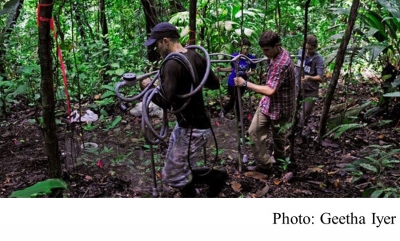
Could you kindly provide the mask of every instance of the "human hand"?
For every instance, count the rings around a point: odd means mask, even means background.
[[[146,88],[146,87],[151,81],[151,79],[149,78],[145,78],[147,79],[144,79],[140,81],[140,86],[142,90]]]
[[[220,72],[221,70],[221,68],[219,66],[215,68],[216,73],[217,72]]]
[[[267,75],[267,73],[263,73],[262,78],[263,79],[265,79]]]
[[[305,75],[305,76],[301,78],[301,82],[304,83],[310,80],[311,76],[307,75]]]
[[[247,72],[246,70],[246,75],[249,77],[254,73],[250,70],[248,70]]]
[[[236,77],[235,76],[234,81],[235,86],[242,86],[244,81],[246,81],[241,77]]]

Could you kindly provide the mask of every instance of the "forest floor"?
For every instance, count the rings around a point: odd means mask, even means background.
[[[356,112],[352,122],[366,125],[364,127],[346,131],[337,138],[332,134],[319,141],[316,137],[324,99],[320,97],[312,115],[309,125],[311,132],[310,138],[306,141],[297,138],[295,142],[293,160],[297,165],[297,172],[289,173],[282,163],[276,163],[280,171],[267,175],[251,170],[251,160],[238,167],[238,128],[233,115],[223,118],[218,117],[218,104],[209,103],[211,119],[218,146],[218,157],[215,161],[215,143],[210,141],[207,150],[207,164],[227,170],[229,176],[219,197],[262,197],[285,198],[298,197],[321,198],[351,198],[362,197],[366,189],[375,188],[399,187],[397,181],[400,176],[399,166],[395,164],[392,168],[380,169],[379,173],[365,170],[356,182],[352,174],[344,170],[345,165],[372,155],[377,149],[384,148],[389,145],[394,148],[400,148],[399,132],[399,115],[382,115],[365,118],[365,114],[369,106]],[[108,112],[112,117],[122,116],[122,120],[113,129],[109,128],[110,124],[92,124],[95,128],[91,131],[87,125],[83,131],[83,140],[79,135],[79,125],[72,126],[73,131],[67,131],[67,124],[60,124],[58,134],[63,170],[63,180],[69,185],[63,196],[72,198],[93,197],[154,197],[150,146],[145,142],[140,126],[140,119],[132,116],[116,107]],[[37,124],[31,121],[37,115],[37,111],[22,102],[12,107],[12,114],[0,118],[0,197],[9,197],[13,191],[22,189],[48,178],[48,166],[42,134]],[[376,93],[371,93],[372,86],[379,84],[374,82],[364,83],[360,82],[355,85],[348,84],[346,89],[339,85],[332,106],[338,107],[347,101],[349,109],[356,109],[368,101],[377,101]],[[165,198],[180,197],[180,193],[174,189],[162,184],[160,174],[167,146],[167,140],[154,147],[154,155],[158,196]],[[244,125],[247,130],[259,98],[250,92],[244,96]],[[197,186],[198,197],[206,197],[206,186]],[[251,157],[251,151],[247,143],[241,151]],[[81,150],[80,146],[83,142],[92,147]],[[391,158],[399,161],[399,154],[395,153]],[[320,96],[324,96],[326,90],[322,90]],[[335,111],[329,114],[334,119]],[[375,144],[374,150],[368,147]],[[173,125],[171,121],[169,133]]]

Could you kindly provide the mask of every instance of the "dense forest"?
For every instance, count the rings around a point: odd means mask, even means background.
[[[144,0],[86,1],[42,0],[36,1],[8,0],[0,2],[0,197],[51,196],[78,197],[143,197],[150,196],[177,197],[176,191],[162,185],[160,175],[168,139],[157,143],[149,143],[143,135],[140,124],[141,117],[130,114],[141,99],[120,100],[114,89],[126,72],[141,75],[157,71],[163,59],[154,49],[142,46],[156,23],[167,21],[178,27],[183,46],[198,45],[218,57],[236,52],[242,38],[246,37],[253,43],[249,51],[258,58],[264,57],[257,43],[260,36],[266,30],[276,31],[282,37],[282,46],[290,52],[295,62],[298,51],[304,47],[305,36],[313,33],[319,40],[318,53],[324,58],[325,74],[315,110],[312,117],[312,138],[304,143],[291,139],[291,157],[280,162],[280,173],[269,176],[246,169],[241,155],[248,152],[246,132],[230,120],[219,119],[221,104],[227,100],[226,76],[221,74],[221,89],[204,91],[205,102],[216,129],[216,143],[210,143],[205,161],[227,169],[230,177],[221,197],[399,197],[400,127],[400,62],[400,4],[397,0],[337,1],[314,0],[296,1],[264,0],[194,0],[186,1]],[[248,127],[260,96],[254,93],[246,93],[243,105],[244,127]],[[266,66],[259,64],[251,81],[260,83]],[[124,96],[137,96],[141,91],[138,85],[123,89]],[[229,66],[229,61],[215,61],[210,67]],[[298,165],[296,172],[290,172],[287,168],[292,162]],[[155,117],[152,122],[158,129],[163,119]],[[171,130],[175,119],[169,118],[168,124]]]

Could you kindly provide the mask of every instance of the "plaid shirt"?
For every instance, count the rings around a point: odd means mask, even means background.
[[[281,51],[274,59],[270,59],[267,64],[266,85],[273,89],[276,89],[275,93],[271,96],[263,96],[259,104],[260,109],[262,113],[269,117],[273,120],[277,120],[281,118],[291,117],[293,113],[295,105],[295,74],[294,65],[287,50],[281,47]]]

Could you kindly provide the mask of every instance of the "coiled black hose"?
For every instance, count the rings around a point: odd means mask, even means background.
[[[178,61],[184,65],[192,76],[193,82],[189,93],[182,95],[178,95],[178,98],[187,99],[187,100],[178,110],[171,110],[163,109],[163,119],[160,132],[157,132],[150,122],[149,115],[149,105],[155,94],[162,94],[162,90],[160,86],[153,88],[152,87],[157,79],[162,82],[159,71],[155,71],[137,77],[135,76],[130,80],[123,78],[122,82],[117,83],[115,90],[118,98],[124,101],[133,101],[143,97],[142,108],[142,118],[141,127],[147,142],[151,144],[157,144],[167,136],[168,123],[167,116],[168,113],[177,114],[187,107],[190,102],[192,96],[199,92],[207,81],[211,66],[210,57],[208,53],[203,47],[196,45],[191,45],[186,47],[188,49],[198,49],[202,51],[206,60],[206,71],[198,86],[194,90],[194,83],[198,83],[198,78],[190,62],[183,54],[176,52],[171,53],[165,58],[161,67],[161,71],[167,61],[172,60]],[[119,91],[122,87],[135,85],[138,80],[142,80],[153,75],[155,75],[150,82],[140,94],[132,97],[124,97]]]

